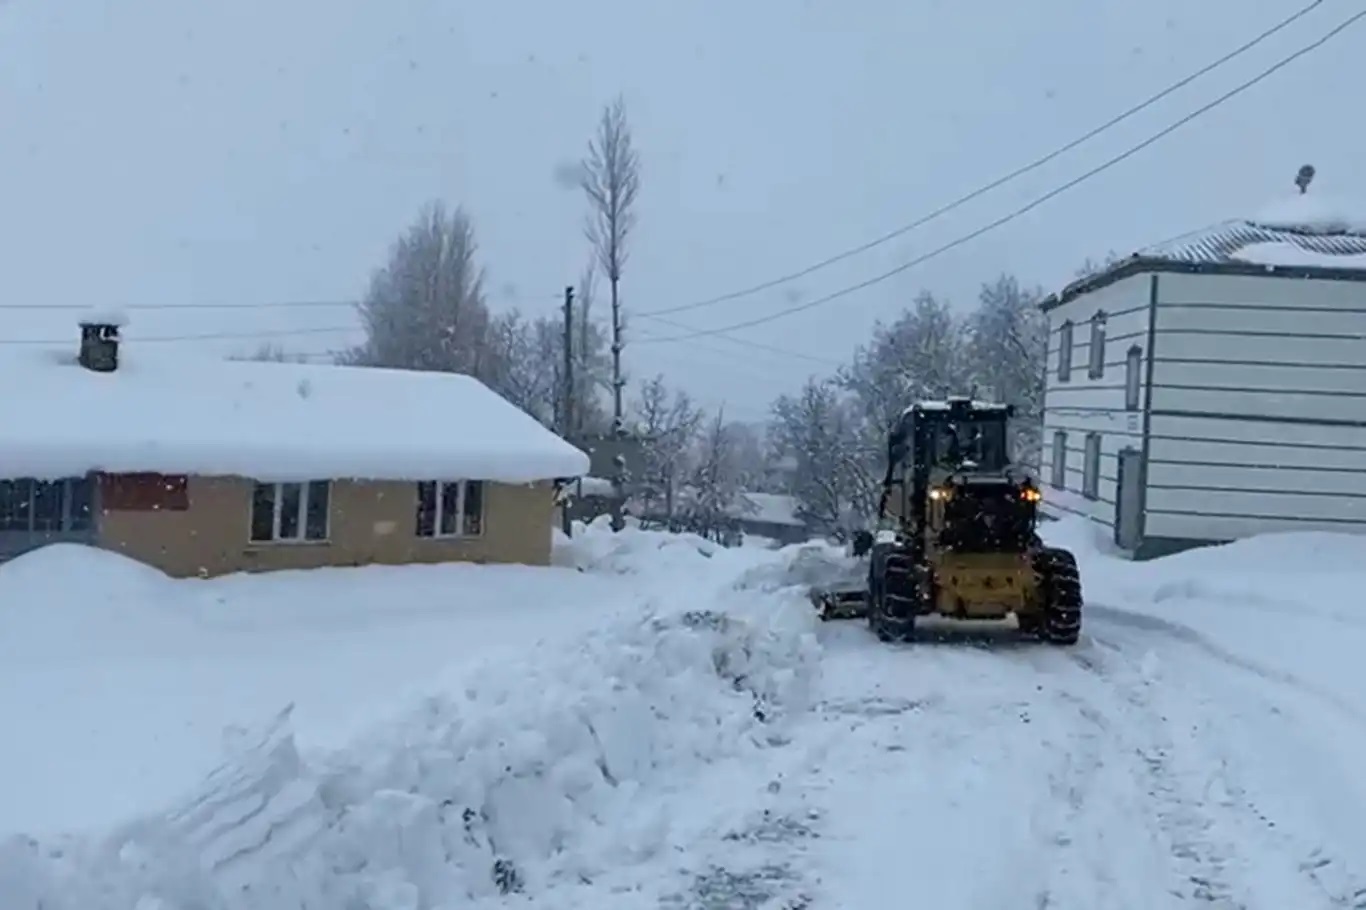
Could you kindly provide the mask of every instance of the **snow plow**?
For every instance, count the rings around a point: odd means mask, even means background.
[[[867,580],[812,587],[810,597],[823,620],[864,618],[880,641],[913,641],[919,617],[937,616],[960,620],[1000,620],[1014,615],[1021,633],[1057,645],[1073,645],[1079,638],[1083,602],[1076,560],[1067,550],[1045,546],[1037,533],[1039,487],[1010,460],[1008,425],[1014,407],[962,398],[916,403],[904,411],[888,435],[887,461],[876,532],[860,531],[852,542],[852,553],[866,562]]]

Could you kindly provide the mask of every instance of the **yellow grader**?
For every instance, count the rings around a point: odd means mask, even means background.
[[[962,620],[1001,620],[1013,615],[1022,634],[1056,645],[1074,645],[1079,637],[1083,600],[1076,560],[1068,550],[1044,546],[1037,532],[1040,488],[1011,462],[1008,426],[1014,407],[964,398],[918,402],[904,411],[889,433],[885,474],[878,517],[879,532],[863,530],[854,535],[854,554],[869,561],[866,584],[812,588],[811,598],[823,619],[866,618],[873,633],[883,642],[913,640],[919,617],[939,616]]]

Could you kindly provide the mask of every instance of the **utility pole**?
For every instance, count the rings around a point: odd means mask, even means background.
[[[572,285],[565,287],[563,308],[564,324],[563,330],[564,334],[563,345],[564,369],[561,435],[569,442],[574,443],[574,390],[573,307],[574,289]],[[567,501],[562,508],[562,524],[564,533],[569,537],[572,533],[572,515]]]

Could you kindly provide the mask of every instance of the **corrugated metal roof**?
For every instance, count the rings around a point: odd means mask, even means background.
[[[1197,263],[1216,263],[1233,261],[1235,255],[1249,246],[1266,243],[1291,244],[1311,253],[1343,256],[1366,255],[1366,236],[1352,233],[1323,234],[1268,227],[1246,221],[1230,221],[1141,250],[1136,253],[1138,258]]]

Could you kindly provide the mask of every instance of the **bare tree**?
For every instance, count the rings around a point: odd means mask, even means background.
[[[488,359],[489,312],[484,297],[483,272],[476,262],[477,246],[471,219],[459,208],[449,212],[441,202],[428,203],[404,235],[392,246],[387,265],[373,274],[368,291],[358,308],[367,333],[366,343],[344,355],[343,361],[359,365],[468,373],[483,378],[495,367]]]
[[[641,386],[635,407],[636,431],[641,439],[643,463],[638,472],[638,489],[644,511],[648,514],[661,514],[666,521],[670,521],[676,516],[677,500],[688,466],[689,457],[700,427],[702,414],[684,391],[670,391],[661,374]]]
[[[742,474],[738,459],[737,424],[727,423],[721,408],[697,442],[697,454],[690,484],[692,495],[688,504],[687,525],[692,532],[728,545],[734,535],[741,508]]]
[[[1015,460],[1032,468],[1038,467],[1042,429],[1045,361],[1047,341],[1047,319],[1037,306],[1042,296],[1041,290],[1022,288],[1013,276],[1001,275],[993,282],[982,286],[976,310],[968,318],[968,343],[975,379],[983,393],[1015,405],[1016,413],[1012,429],[1012,449]]]
[[[624,378],[621,371],[622,325],[619,284],[628,253],[628,242],[635,224],[635,203],[639,187],[639,160],[634,147],[623,98],[619,96],[603,112],[582,164],[581,185],[588,199],[590,208],[584,231],[610,284],[612,341],[613,431],[619,438],[625,434],[623,404]],[[613,477],[615,495],[611,526],[616,530],[623,529],[624,465],[618,465]]]

